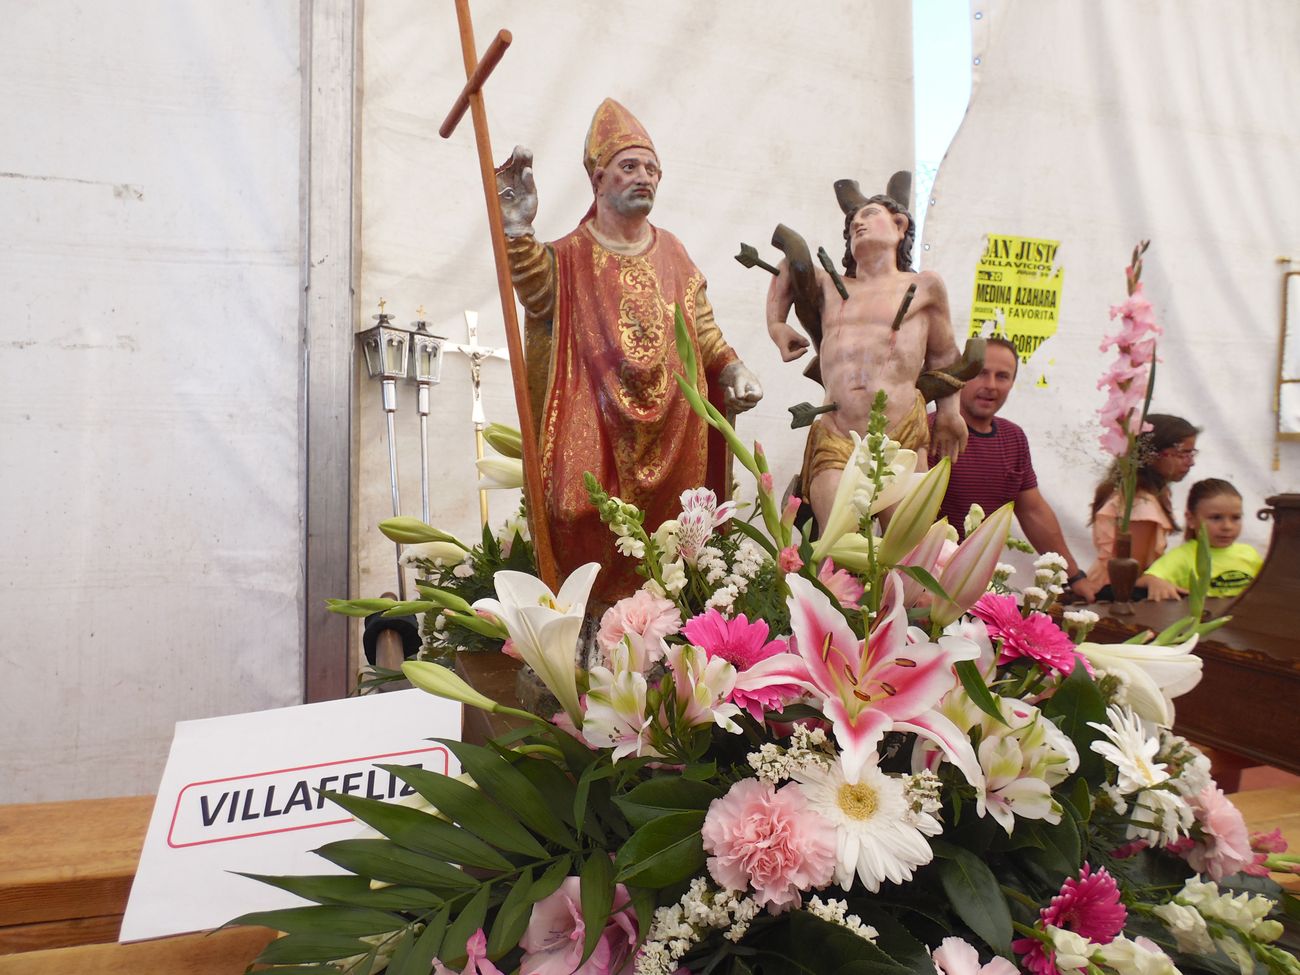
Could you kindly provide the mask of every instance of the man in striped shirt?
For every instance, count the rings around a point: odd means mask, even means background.
[[[1039,490],[1027,439],[1021,427],[997,415],[1013,387],[1018,369],[1018,357],[1013,344],[1003,337],[988,338],[982,373],[965,384],[959,395],[959,410],[970,432],[966,446],[952,467],[951,477],[940,512],[963,535],[964,522],[971,505],[977,503],[988,513],[1013,500],[1016,517],[1027,540],[1040,553],[1055,551],[1065,558],[1072,592],[1091,602],[1094,595],[1065,541],[1056,514]]]

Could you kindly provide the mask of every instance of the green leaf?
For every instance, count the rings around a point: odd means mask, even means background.
[[[564,825],[551,811],[545,799],[528,778],[497,752],[485,747],[450,739],[435,739],[452,751],[460,761],[463,771],[469,774],[484,795],[491,797],[504,809],[511,810],[527,828],[553,842],[577,850],[577,840]]]
[[[964,923],[998,953],[1009,958],[1012,933],[1012,920],[1004,897],[999,888],[997,879],[982,858],[970,850],[940,840],[931,840],[932,848],[939,859],[938,868],[941,883],[954,910]]]
[[[657,904],[657,891],[651,888],[632,886],[628,886],[628,891],[631,903],[638,920],[638,942],[644,942],[650,930]]]
[[[568,874],[572,864],[571,858],[567,855],[561,857],[547,869],[533,885],[529,893],[529,900],[535,904],[557,891]]]
[[[1054,826],[1043,821],[1023,821],[1017,824],[1017,833],[1023,831],[1038,840],[1035,848],[1027,850],[1024,855],[1026,859],[1036,864],[1055,880],[1061,880],[1077,872],[1082,863],[1082,842],[1074,815],[1073,804],[1061,803],[1063,811],[1060,823]]]
[[[381,934],[401,929],[407,922],[401,915],[366,908],[332,905],[288,908],[244,914],[226,925],[248,925],[265,927],[290,934],[331,934],[352,937]]]
[[[610,917],[615,891],[613,864],[605,851],[597,850],[583,864],[580,883],[580,899],[585,935],[581,964],[586,962],[596,948]]]
[[[637,829],[618,851],[615,862],[618,881],[631,885],[661,888],[686,880],[704,865],[705,859],[700,832],[705,814],[698,811],[667,814]]]
[[[746,943],[757,949],[753,967],[766,975],[910,975],[917,970],[899,964],[874,945],[843,927],[826,921],[803,910],[796,910],[789,913],[787,923],[772,925],[746,939]]]
[[[1091,750],[1091,744],[1101,733],[1088,726],[1089,722],[1106,723],[1105,704],[1095,683],[1081,664],[1060,684],[1057,691],[1041,708],[1044,715],[1058,721],[1061,730],[1072,740],[1081,758],[1078,774],[1094,785],[1099,785],[1105,779],[1105,767],[1103,758]]]
[[[576,828],[576,821],[574,817],[573,799],[576,788],[574,781],[557,765],[550,761],[523,761],[514,767],[527,778],[543,797],[552,813],[567,826]],[[503,737],[492,740],[493,744],[499,747],[504,744]]]
[[[688,811],[707,810],[711,802],[720,797],[723,792],[709,782],[692,780],[684,778],[662,777],[648,780],[635,787],[623,796],[617,796],[613,800],[634,828],[638,828],[670,811]]]
[[[459,969],[467,962],[467,941],[484,925],[491,892],[491,884],[483,884],[458,916],[448,926],[439,955],[443,962],[452,968]]]
[[[322,962],[337,960],[360,954],[364,955],[372,949],[371,945],[356,938],[329,934],[309,935],[290,934],[269,942],[255,961],[261,964],[274,964]]]
[[[513,882],[494,919],[487,940],[487,955],[494,960],[516,946],[528,925],[534,903],[533,892],[535,888],[532,869],[527,869]]]
[[[679,357],[683,364],[684,375],[692,388],[698,388],[698,366],[694,346],[691,340],[680,305],[674,303],[674,319],[676,346]]]
[[[779,552],[776,546],[766,535],[753,525],[733,518],[729,523],[732,529],[745,535],[762,547],[773,559],[778,558]]]
[[[932,594],[941,599],[948,602],[953,601],[935,577],[921,566],[909,565],[907,566],[896,566],[900,571],[904,572]]]
[[[1004,725],[1008,724],[1001,713],[999,705],[990,691],[973,660],[963,660],[956,663],[955,670],[967,694],[980,709]]]
[[[328,794],[329,798],[362,822],[372,827],[406,849],[459,864],[497,871],[509,870],[512,865],[493,848],[470,833],[429,813],[407,807],[351,795]]]
[[[237,872],[241,876],[267,884],[319,904],[338,905],[362,904],[371,892],[368,880],[362,877],[332,875],[276,876]]]
[[[443,908],[429,922],[406,956],[400,959],[395,955],[387,970],[385,975],[429,975],[433,960],[441,947],[448,924],[449,909]]]
[[[546,857],[546,851],[528,831],[509,813],[498,806],[480,791],[447,776],[414,767],[379,765],[411,786],[442,813],[459,825],[500,849],[539,858]]]
[[[453,891],[475,885],[476,881],[462,871],[439,859],[411,852],[386,839],[354,839],[330,843],[314,852],[359,876],[394,884],[403,884],[443,892]]]

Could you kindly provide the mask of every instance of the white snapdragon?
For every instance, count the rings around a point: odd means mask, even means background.
[[[1171,959],[1154,942],[1142,937],[1132,940],[1121,935],[1099,948],[1097,954],[1105,965],[1124,975],[1182,975]]]
[[[1180,951],[1193,954],[1213,954],[1214,946],[1204,916],[1194,907],[1172,901],[1154,908],[1153,912],[1173,935]]]
[[[1132,799],[1133,810],[1127,829],[1127,837],[1144,840],[1152,846],[1162,847],[1187,834],[1194,821],[1194,814],[1186,799],[1178,793],[1168,788],[1155,788],[1141,791]]]
[[[968,535],[975,531],[985,518],[985,513],[982,507],[977,503],[971,505],[964,519],[963,528],[964,535]],[[1010,570],[1014,573],[1014,567]]]

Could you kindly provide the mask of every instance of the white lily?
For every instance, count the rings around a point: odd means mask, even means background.
[[[1142,718],[1167,727],[1173,724],[1174,710],[1172,699],[1191,690],[1199,684],[1202,674],[1202,659],[1193,653],[1198,638],[1194,636],[1178,647],[1135,644],[1103,645],[1091,643],[1081,643],[1075,649],[1097,669],[1120,674],[1128,680],[1127,703]]]
[[[582,727],[582,715],[577,689],[576,648],[590,591],[600,566],[593,561],[577,569],[566,580],[556,595],[541,580],[525,573],[506,570],[497,573],[494,580],[499,599],[484,598],[474,602],[474,608],[491,612],[503,622],[521,659],[530,666],[572,719],[576,727]]]
[[[488,489],[517,489],[523,487],[524,482],[522,461],[518,459],[498,456],[490,456],[476,460],[476,466],[482,478],[480,487]]]

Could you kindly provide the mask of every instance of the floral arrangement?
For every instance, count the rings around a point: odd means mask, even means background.
[[[1153,391],[1156,359],[1156,340],[1163,332],[1156,322],[1152,306],[1143,293],[1141,281],[1142,260],[1150,241],[1142,241],[1134,249],[1130,264],[1126,269],[1127,297],[1123,303],[1110,308],[1110,319],[1120,318],[1121,324],[1118,332],[1103,339],[1099,349],[1104,353],[1114,345],[1117,354],[1115,361],[1098,382],[1098,388],[1107,391],[1107,401],[1098,412],[1102,427],[1101,447],[1118,460],[1119,474],[1118,490],[1123,501],[1118,526],[1121,533],[1128,532],[1136,488],[1136,478],[1142,461],[1139,439],[1141,433],[1151,429],[1145,422]]]
[[[1298,961],[1279,945],[1282,893],[1265,872],[1290,865],[1276,835],[1251,841],[1240,814],[1212,781],[1206,757],[1171,731],[1173,700],[1200,680],[1196,621],[1185,620],[1147,644],[1099,645],[1086,641],[1095,616],[1085,611],[1051,615],[1065,575],[1059,556],[1040,557],[1030,586],[1015,592],[999,559],[1012,517],[1010,504],[978,522],[962,544],[936,514],[949,477],[947,462],[917,474],[917,456],[886,438],[880,409],[846,465],[825,534],[816,544],[793,532],[794,505],[778,505],[760,448],[746,449],[723,418],[694,396],[694,407],[722,432],[757,483],[756,526],[704,490],[685,493],[677,520],[646,527],[641,511],[591,485],[593,501],[646,581],[601,614],[588,668],[580,638],[597,564],[577,569],[555,593],[526,571],[497,571],[493,595],[461,607],[426,585],[430,611],[496,626],[560,703],[556,714],[537,716],[487,698],[438,662],[408,661],[405,675],[425,691],[514,719],[518,729],[484,745],[447,741],[464,771],[454,778],[396,765],[390,770],[418,792],[419,806],[388,804],[343,794],[330,797],[375,832],[318,850],[345,875],[258,878],[304,897],[313,905],[240,917],[284,931],[258,961],[286,973],[542,975],[783,975],[787,973],[1126,973],[1300,973]],[[688,396],[694,389],[694,356],[678,328]],[[874,516],[893,506],[883,529]]]

